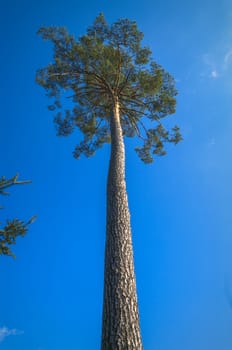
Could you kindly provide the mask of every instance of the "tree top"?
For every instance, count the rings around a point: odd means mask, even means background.
[[[107,24],[104,15],[100,14],[96,18],[92,26],[88,27],[86,34],[76,39],[63,27],[41,27],[37,33],[45,40],[52,41],[54,48],[53,61],[44,68],[37,71],[36,81],[44,87],[49,97],[53,98],[54,103],[48,106],[49,110],[56,111],[54,119],[58,136],[66,136],[73,132],[76,127],[83,133],[84,139],[75,147],[74,156],[78,159],[82,153],[87,156],[93,155],[97,149],[105,143],[110,143],[110,130],[109,123],[115,101],[119,101],[120,109],[120,120],[124,136],[130,137],[137,136],[141,139],[142,145],[136,148],[136,152],[144,162],[151,163],[155,155],[165,155],[164,142],[170,142],[176,144],[182,139],[178,126],[174,126],[170,131],[166,130],[162,124],[162,119],[168,115],[175,113],[176,99],[177,93],[173,77],[151,58],[151,52],[149,48],[142,45],[143,33],[139,31],[136,22],[125,19],[120,19],[111,25]],[[67,97],[71,103],[64,102],[63,97]],[[67,109],[63,108],[68,105]]]

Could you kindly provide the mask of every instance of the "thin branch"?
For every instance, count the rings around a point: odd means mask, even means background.
[[[138,121],[142,127],[144,131],[146,134],[147,136],[148,132],[145,126],[141,120],[138,120]]]
[[[55,76],[66,76],[71,74],[72,75],[76,76],[80,76],[80,73],[72,72],[66,72],[62,73],[48,73],[48,74],[50,77]]]
[[[148,108],[148,104],[144,102],[141,100],[139,100],[130,96],[131,95],[122,94],[121,92],[120,97],[121,95],[122,99],[128,102],[132,102],[130,103],[135,104]]]
[[[118,91],[118,95],[120,95],[122,90],[124,89],[128,82],[132,69],[133,68],[129,69],[128,73],[127,74],[126,78],[122,84],[119,90]]]
[[[114,82],[114,90],[118,91],[117,90],[119,85],[119,83],[121,72],[122,62],[120,50],[120,45],[118,45],[117,50],[117,52],[119,56],[117,69],[116,78]]]
[[[6,180],[4,178],[0,179],[0,194],[6,195],[9,193],[3,191],[5,190],[5,189],[13,185],[20,185],[25,184],[33,182],[29,180],[19,181],[17,181],[19,174],[16,174],[15,176],[10,179]]]

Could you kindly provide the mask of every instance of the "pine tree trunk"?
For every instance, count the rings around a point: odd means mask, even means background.
[[[125,156],[124,145],[120,120],[119,104],[116,100],[113,116],[111,118],[111,155],[108,175],[107,192],[107,220],[106,237],[105,260],[104,289],[102,336],[102,341],[101,350],[142,350],[142,343],[140,329],[134,267],[133,251],[131,234],[130,219],[125,179]]]

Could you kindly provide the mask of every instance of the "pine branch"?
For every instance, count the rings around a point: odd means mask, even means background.
[[[31,181],[29,180],[17,181],[19,174],[16,174],[15,176],[7,180],[3,176],[0,180],[0,194],[4,195],[8,195],[10,193],[3,191],[7,188],[12,186],[13,185],[19,185],[31,183]]]

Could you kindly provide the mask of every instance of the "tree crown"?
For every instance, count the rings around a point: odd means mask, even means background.
[[[54,99],[54,103],[48,106],[49,110],[56,111],[54,119],[58,136],[66,136],[73,132],[76,127],[80,129],[84,136],[83,140],[75,147],[74,156],[78,159],[82,153],[87,156],[93,155],[98,148],[111,141],[109,123],[115,101],[119,101],[120,109],[120,118],[123,135],[129,137],[138,136],[142,141],[142,146],[136,148],[136,151],[142,160],[147,163],[152,162],[155,155],[165,155],[164,142],[171,142],[176,144],[182,139],[178,126],[174,126],[169,133],[161,123],[162,118],[175,112],[177,90],[176,91],[173,77],[151,58],[151,53],[150,49],[141,45],[143,34],[138,30],[136,22],[125,19],[121,19],[111,25],[107,24],[103,14],[100,14],[88,29],[86,35],[80,36],[77,41],[64,27],[41,27],[38,32],[44,40],[50,40],[54,46],[53,62],[44,68],[37,71],[36,81],[45,88],[48,96]],[[72,100],[72,107],[63,111],[62,104],[62,95]]]

